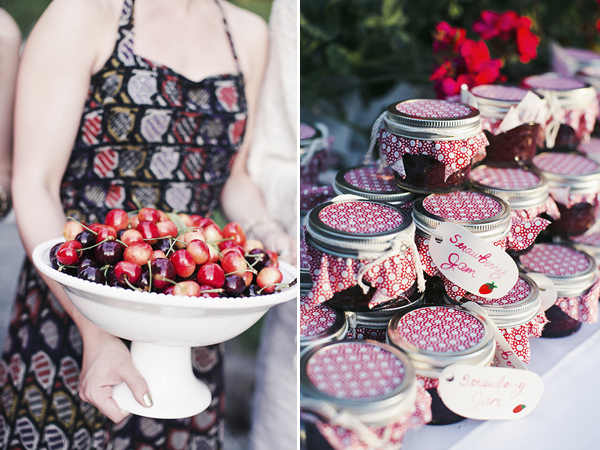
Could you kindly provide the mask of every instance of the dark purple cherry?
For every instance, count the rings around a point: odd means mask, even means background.
[[[141,277],[135,285],[136,287],[141,289],[144,291],[148,292],[150,289],[150,282],[149,269],[147,265],[145,265],[141,267],[142,271]]]
[[[97,267],[91,265],[87,265],[78,271],[78,278],[84,279],[92,282],[101,284],[105,284],[105,277],[101,269]]]
[[[225,277],[225,284],[222,286],[228,296],[238,296],[242,294],[246,288],[246,286],[243,277],[235,274],[232,274]]]
[[[160,291],[173,284],[171,281],[175,281],[176,277],[176,273],[175,268],[169,259],[165,258],[158,258],[151,261],[151,271],[153,290]]]
[[[123,259],[123,254],[125,247],[120,243],[114,240],[110,240],[104,242],[98,246],[95,250],[95,258],[97,262],[101,265],[114,265]]]
[[[113,266],[112,266],[107,269],[106,274],[106,284],[110,286],[116,287],[120,287],[119,283],[116,277]]]
[[[256,248],[249,251],[248,254],[253,256],[246,256],[246,259],[249,265],[251,265],[258,273],[266,266],[269,261],[269,256],[265,251],[258,248]]]
[[[78,234],[75,238],[75,240],[81,243],[84,249],[84,254],[93,258],[94,254],[95,248],[89,248],[96,244],[96,235],[88,230],[84,229],[83,231]]]
[[[171,250],[171,254],[174,250],[177,250],[177,247],[171,248],[171,241],[168,237],[163,239],[159,239],[154,245],[152,245],[153,250],[160,250],[164,252],[166,256],[169,256],[169,250]]]
[[[64,242],[61,242],[52,247],[49,253],[49,257],[51,264],[54,269],[58,270],[60,264],[57,259],[56,256],[57,251]]]

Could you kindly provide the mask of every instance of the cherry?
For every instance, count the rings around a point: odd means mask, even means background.
[[[84,227],[80,223],[70,220],[66,222],[63,228],[63,236],[65,239],[65,241],[73,240],[78,234],[84,230]]]
[[[77,274],[78,278],[86,280],[92,282],[100,284],[105,284],[105,276],[100,268],[96,266],[92,265],[88,265],[79,270]]]
[[[224,238],[232,238],[235,243],[241,246],[245,243],[246,239],[246,235],[241,226],[241,225],[235,222],[231,222],[226,224],[222,231]]]
[[[210,250],[208,244],[201,240],[193,240],[187,244],[186,250],[191,254],[193,260],[196,265],[201,265],[209,261],[210,256]]]
[[[221,230],[219,226],[213,222],[204,227],[203,226],[203,231],[206,237],[206,240],[209,241],[215,242],[219,241],[224,238],[223,237]]]
[[[214,298],[219,296],[219,294],[218,290],[211,286],[207,285],[200,285],[200,296]]]
[[[235,274],[225,276],[225,282],[223,287],[226,293],[232,296],[238,296],[242,294],[246,288],[245,280],[240,276]]]
[[[187,214],[183,213],[179,213],[178,215],[179,219],[183,222],[186,227],[190,228],[194,226],[194,223],[191,217]]]
[[[242,246],[244,251],[247,252],[251,251],[253,249],[257,248],[263,250],[264,250],[264,246],[261,241],[254,239],[247,239],[243,246]]]
[[[265,250],[265,251],[269,257],[269,263],[268,261],[267,265],[270,266],[278,267],[278,255],[276,252],[269,250]]]
[[[204,228],[211,224],[215,225],[220,229],[216,223],[211,219],[207,217],[196,216],[198,217],[194,219],[194,226]]]
[[[269,262],[269,257],[265,251],[258,248],[254,248],[248,252],[247,258],[248,264],[258,271],[262,270]]]
[[[221,251],[220,260],[228,253],[233,252],[237,253],[243,257],[245,257],[245,253],[241,246],[235,245],[236,246],[229,247]]]
[[[212,263],[208,263],[199,268],[197,278],[198,282],[202,285],[207,285],[211,286],[215,288],[220,288],[224,285],[225,279],[225,274],[222,268],[218,264]]]
[[[205,222],[205,218],[199,215],[195,214],[192,214],[188,216],[192,224],[191,227],[197,227],[202,228],[204,224],[208,224]]]
[[[137,283],[135,283],[135,287],[142,290],[143,291],[149,292],[151,287],[150,284],[150,272],[148,266],[149,265],[146,265],[141,267],[141,275]]]
[[[283,277],[279,269],[273,266],[267,266],[258,273],[256,282],[259,287],[262,293],[270,294],[274,292],[277,284],[281,283]]]
[[[224,249],[240,246],[233,240],[224,240],[220,242],[218,244],[220,250],[226,250]]]
[[[52,247],[49,253],[49,258],[54,269],[58,269],[60,265],[60,264],[56,258],[56,254],[59,248],[61,247],[63,243],[58,243]]]
[[[112,209],[107,215],[105,219],[104,224],[111,227],[116,231],[120,230],[125,229],[129,226],[129,219],[128,215],[124,210],[120,209]]]
[[[77,266],[78,275],[83,269],[84,269],[88,267],[94,267],[98,268],[100,267],[98,263],[94,260],[88,257],[84,256],[80,260]]]
[[[94,255],[97,262],[102,265],[114,265],[122,260],[125,247],[120,243],[114,240],[108,240],[98,245],[95,249]]]
[[[141,233],[144,239],[150,244],[154,244],[159,236],[160,238],[160,233],[156,223],[149,221],[141,221],[138,225],[136,229]]]
[[[197,282],[189,280],[185,280],[187,281],[182,281],[177,283],[174,287],[173,292],[174,295],[178,295],[198,297],[200,294],[200,286]]]
[[[178,276],[185,278],[193,274],[196,266],[191,254],[185,249],[181,249],[176,251],[170,258]]]
[[[143,242],[131,245],[125,248],[123,255],[124,261],[131,262],[139,266],[145,265],[151,259],[153,252],[152,247],[148,243]]]
[[[152,260],[159,258],[164,258],[166,259],[167,257],[163,251],[161,250],[154,250],[152,254],[151,259]]]
[[[162,238],[164,239],[159,239],[151,246],[155,250],[161,250],[164,254],[173,253],[174,249],[174,244],[172,247],[172,240],[169,238]]]
[[[77,264],[81,256],[82,252],[80,251],[82,247],[80,243],[74,240],[69,240],[71,241],[67,241],[60,246],[56,253],[56,258],[60,264],[70,266]]]
[[[110,266],[106,271],[106,284],[113,287],[121,287],[115,275],[114,266]]]
[[[206,242],[206,238],[204,233],[199,229],[190,231],[183,234],[179,237],[176,244],[179,248],[183,248],[190,242],[194,240],[198,240]]]
[[[114,268],[114,274],[116,278],[120,285],[125,286],[133,285],[138,282],[142,274],[141,267],[135,263],[128,261],[119,261]]]
[[[248,271],[244,273],[243,277],[246,286],[250,286],[252,282],[254,279],[254,274],[250,271]]]
[[[106,225],[97,223],[92,223],[94,224],[90,224],[89,229],[97,235],[96,240],[98,242],[108,239],[116,239],[117,233],[113,228]]]
[[[164,221],[160,221],[156,224],[159,232],[159,237],[177,237],[178,233],[177,227],[173,221],[169,220]]]
[[[83,231],[78,234],[75,238],[76,241],[80,242],[83,248],[84,255],[92,257],[94,253],[94,248],[92,248],[97,242],[95,234],[88,230],[84,229]]]
[[[158,210],[159,214],[159,222],[168,221],[170,221],[171,220],[167,214],[163,211],[162,210]]]
[[[217,248],[214,244],[208,244],[209,251],[210,255],[208,262],[213,263],[217,263],[219,260],[219,252]]]
[[[176,277],[176,273],[175,268],[170,260],[166,258],[158,258],[151,261],[151,268],[150,268],[152,279],[152,285],[158,290],[162,290],[172,284]]]
[[[242,277],[248,268],[245,258],[237,252],[229,252],[222,258],[221,262],[221,266],[223,270],[226,274],[236,274]]]
[[[123,243],[128,246],[139,243],[144,242],[144,238],[141,232],[136,229],[129,229],[124,231],[120,238]]]
[[[153,208],[142,208],[138,213],[137,217],[140,223],[143,222],[147,222],[145,221],[156,223],[160,221],[161,217],[159,211]]]
[[[136,229],[139,224],[140,220],[139,222],[138,216],[136,213],[135,215],[129,216],[129,224],[131,229]]]

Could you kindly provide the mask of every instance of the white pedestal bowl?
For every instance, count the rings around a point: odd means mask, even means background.
[[[157,418],[180,418],[192,416],[206,409],[211,403],[211,393],[207,386],[196,378],[192,371],[191,348],[224,342],[239,335],[259,320],[273,306],[298,297],[297,285],[273,294],[247,298],[216,298],[176,296],[122,289],[94,283],[59,272],[51,267],[49,252],[54,245],[65,240],[59,237],[41,244],[33,250],[33,262],[40,272],[59,283],[73,303],[87,319],[104,330],[118,337],[132,341],[131,352],[133,363],[147,381],[154,405],[148,408],[142,406],[135,400],[128,387],[123,383],[113,388],[113,397],[121,409],[142,416]],[[297,271],[293,266],[280,261],[284,284],[295,280]]]

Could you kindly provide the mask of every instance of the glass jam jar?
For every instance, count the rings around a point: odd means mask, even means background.
[[[387,163],[396,173],[396,182],[401,188],[412,192],[426,194],[460,189],[466,185],[471,165],[485,157],[485,147],[488,141],[481,127],[479,110],[466,105],[442,100],[422,99],[415,99],[391,104],[382,117],[383,128],[379,133],[379,143],[381,152]]]
[[[490,145],[486,148],[486,157],[484,161],[489,164],[508,164],[521,166],[530,163],[536,152],[537,145],[541,143],[540,136],[540,123],[526,123],[504,132],[500,131],[500,125],[511,107],[516,107],[530,90],[520,88],[500,85],[480,85],[472,88],[470,92],[472,96],[477,102],[477,108],[480,112],[482,126]]]
[[[438,380],[443,369],[453,364],[462,364],[480,366],[487,366],[493,361],[496,345],[491,326],[488,319],[455,306],[425,306],[393,317],[388,326],[387,342],[405,352],[413,364],[417,375],[423,382],[426,389],[432,397],[432,416],[431,425],[444,425],[459,422],[465,418],[450,411],[443,403],[437,392]]]
[[[406,430],[420,427],[430,420],[431,414],[430,408],[431,398],[417,382],[412,364],[405,354],[397,349],[383,343],[350,340],[310,347],[300,358],[301,415],[306,432],[306,448],[312,450],[375,448],[400,448]]]
[[[554,221],[548,228],[548,232],[567,235],[584,233],[593,225],[598,209],[598,193],[600,193],[600,165],[594,161],[581,155],[571,153],[553,152],[547,152],[536,155],[533,160],[533,165],[540,170],[549,183],[550,192],[559,209],[560,219]]]
[[[390,205],[368,200],[334,200],[318,206],[308,214],[305,236],[307,259],[314,288],[308,293],[308,302],[314,305],[330,299],[337,293],[358,285],[366,295],[370,288],[374,290],[369,306],[373,307],[379,304],[393,300],[404,294],[420,279],[420,291],[424,288],[420,267],[414,242],[414,224],[408,212]]]
[[[325,124],[319,123],[314,124],[300,123],[300,163],[301,167],[300,172],[301,183],[308,185],[317,185],[319,178],[319,174],[325,171],[326,167],[327,151],[329,147],[329,136],[328,129]]]
[[[363,165],[349,168],[339,171],[336,176],[333,187],[337,195],[348,194],[359,196],[371,200],[386,203],[411,210],[413,202],[417,195],[398,187],[394,178],[394,171],[388,167],[379,167],[379,165]]]
[[[546,316],[541,309],[541,301],[537,284],[524,274],[520,274],[516,284],[505,296],[496,299],[480,297],[469,293],[464,297],[462,301],[474,301],[482,307],[500,331],[516,355],[525,363],[530,363],[530,337],[540,337],[544,326],[547,322]],[[463,302],[455,302],[445,295],[445,299],[448,304],[459,305]]]
[[[372,292],[368,295],[363,294],[358,286],[352,287],[334,295],[332,299],[324,303],[332,308],[346,313],[349,324],[347,338],[360,340],[369,339],[385,343],[387,326],[391,318],[398,313],[422,305],[424,301],[424,294],[419,292],[414,284],[405,294],[394,300],[369,308]]]
[[[299,320],[300,338],[300,352],[304,351],[307,347],[333,341],[344,339],[348,333],[348,322],[345,313],[324,305],[318,305],[312,308],[308,308],[305,303],[305,294],[301,294],[301,299]]]
[[[549,73],[541,75],[536,75],[525,78],[522,82],[523,86],[536,92],[546,98],[551,106],[554,97],[562,112],[561,122],[555,142],[555,149],[567,149],[574,150],[580,142],[589,139],[590,135],[594,128],[598,110],[598,102],[595,89],[587,83],[578,79],[564,76],[553,73]]]
[[[523,271],[541,273],[551,280],[558,293],[558,297],[554,305],[545,312],[549,322],[543,330],[542,337],[564,337],[574,333],[580,329],[582,322],[596,323],[598,314],[598,299],[600,291],[600,283],[598,283],[598,274],[597,265],[593,257],[572,247],[562,244],[535,244],[531,250],[518,258],[518,264]]]
[[[590,232],[579,235],[560,237],[559,238],[557,243],[565,243],[571,245],[577,249],[582,251],[592,256],[598,265],[600,262],[600,231],[595,232]]]
[[[434,194],[415,200],[413,210],[413,217],[416,227],[415,241],[425,273],[430,276],[427,280],[427,291],[441,292],[444,288],[453,299],[458,300],[465,295],[466,291],[454,285],[444,277],[434,263],[429,253],[429,241],[435,234],[435,230],[442,222],[450,222],[458,224],[479,237],[504,249],[508,248],[508,238],[511,232],[510,206],[501,198],[486,194],[469,191],[460,191],[443,194]],[[528,245],[533,239],[525,237],[523,242]]]

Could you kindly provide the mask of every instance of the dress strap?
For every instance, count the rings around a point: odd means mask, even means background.
[[[221,12],[222,18],[226,32],[228,37],[232,52],[238,72],[241,74],[241,71],[238,58],[236,53],[235,48],[226,17],[223,7],[221,4],[220,0],[215,0],[215,1],[219,8]]]

